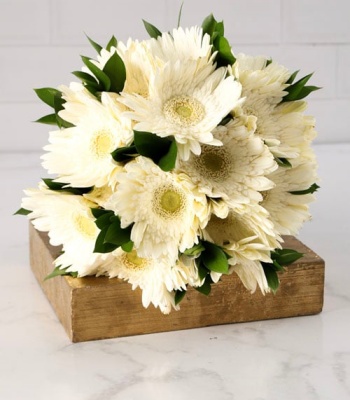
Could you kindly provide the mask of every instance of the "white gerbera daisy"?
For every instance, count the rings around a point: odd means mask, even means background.
[[[171,270],[170,263],[160,261],[149,258],[142,258],[138,256],[135,249],[128,253],[124,252],[119,248],[113,252],[114,258],[114,262],[107,265],[105,269],[100,269],[99,275],[107,275],[111,278],[116,277],[123,279],[129,282],[134,290],[138,287],[142,290],[142,304],[146,309],[151,302],[155,307],[159,307],[163,313],[168,314],[172,307],[179,310],[179,307],[175,305],[173,289],[169,283],[171,279]],[[167,287],[166,281],[170,287],[170,291]]]
[[[286,89],[289,85],[285,83],[291,74],[286,68],[274,62],[267,64],[267,59],[260,57],[251,57],[239,54],[237,57],[237,61],[233,68],[233,73],[242,85],[242,96],[246,97],[242,107],[245,114],[257,116],[257,128],[256,132],[265,142],[269,146],[272,153],[277,157],[290,159],[298,157],[304,140],[305,124],[304,117],[302,113],[306,106],[306,102],[293,102],[281,103],[283,96],[286,95]]]
[[[270,292],[270,290],[264,271],[260,262],[258,261],[245,260],[242,262],[240,262],[230,267],[230,272],[235,272],[239,277],[245,287],[253,293],[256,291],[258,285],[263,294]]]
[[[273,61],[268,64],[268,59],[260,56],[256,57],[252,57],[243,54],[239,54],[235,56],[236,58],[236,62],[232,68],[234,74],[242,85],[242,95],[249,97],[253,94],[264,99],[270,104],[278,104],[286,93],[285,90],[288,85],[284,83],[288,80],[290,73],[288,69]],[[249,103],[249,98],[247,100]]]
[[[185,62],[189,60],[196,60],[201,59],[204,63],[208,62],[211,56],[211,51],[212,47],[210,43],[210,36],[206,34],[204,36],[203,33],[202,28],[196,26],[194,27],[184,29],[180,27],[176,29],[173,29],[172,33],[164,33],[156,39],[152,39],[148,41],[148,44],[152,53],[156,57],[166,62],[170,61],[173,63],[177,61]]]
[[[227,114],[239,103],[240,91],[240,84],[234,81],[232,76],[226,77],[227,68],[220,68],[214,71],[214,66],[210,63],[200,68],[200,61],[190,61],[183,62],[168,63],[151,77],[148,98],[122,92],[122,102],[133,111],[126,114],[136,121],[135,130],[151,132],[161,137],[173,136],[178,144],[179,154],[182,159],[187,160],[191,152],[198,155],[201,151],[200,144],[218,145],[222,144],[213,137],[212,131]]]
[[[138,287],[142,290],[142,300],[143,306],[147,308],[151,302],[155,307],[159,307],[163,313],[168,314],[172,308],[177,310],[181,307],[175,306],[174,295],[174,290],[186,290],[187,284],[195,284],[199,285],[198,271],[193,260],[184,264],[180,259],[173,267],[168,260],[164,259],[160,260],[149,258],[140,258],[134,249],[128,253],[124,252],[119,248],[113,252],[114,258],[113,263],[105,264],[99,271],[97,275],[106,275],[112,278],[117,277],[125,280],[129,282],[134,290]]]
[[[51,174],[58,174],[57,182],[67,183],[75,187],[102,186],[108,183],[109,176],[117,166],[110,154],[117,148],[128,145],[134,139],[130,121],[121,115],[114,100],[106,93],[102,93],[101,102],[92,99],[81,107],[71,107],[68,100],[65,106],[67,111],[61,111],[62,118],[75,122],[77,126],[50,133],[50,144],[43,148],[49,152],[42,156],[44,168]],[[72,119],[75,111],[77,115]]]
[[[208,213],[207,201],[204,195],[198,192],[190,180],[186,175],[169,173],[163,171],[149,159],[140,156],[136,160],[125,165],[125,172],[118,173],[116,177],[118,184],[117,192],[112,195],[107,206],[121,218],[121,226],[124,228],[132,224],[131,238],[140,257],[153,258],[168,257],[173,265],[178,257],[178,251],[182,252],[191,247],[198,242],[197,232],[200,226],[205,226]]]
[[[262,207],[257,205],[242,213],[231,211],[226,218],[222,219],[214,215],[212,216],[203,233],[205,239],[209,240],[224,248],[231,257],[230,263],[233,265],[243,260],[271,262],[270,255],[270,251],[280,246],[278,241],[282,239],[275,233],[272,222],[269,220],[267,211]]]
[[[223,146],[217,146],[203,145],[200,156],[191,155],[188,161],[179,161],[178,169],[189,175],[198,186],[200,191],[212,198],[221,198],[231,207],[237,207],[242,204],[257,203],[263,199],[259,191],[271,189],[274,185],[266,176],[278,167],[272,155],[261,139],[248,131],[245,124],[245,119],[236,119],[225,126],[219,126],[213,132],[214,137],[223,143]]]
[[[51,191],[43,184],[39,184],[39,189],[29,189],[25,191],[26,196],[22,201],[22,207],[32,211],[28,216],[32,221],[35,228],[40,231],[47,231],[52,245],[57,246],[63,245],[63,254],[58,257],[55,261],[55,266],[59,266],[63,268],[69,267],[67,271],[75,271],[80,276],[95,274],[103,264],[108,263],[112,256],[93,253],[96,239],[100,231],[94,223],[95,219],[91,212],[91,208],[97,205],[80,196],[59,192]]]
[[[124,93],[137,94],[143,97],[148,97],[149,93],[149,82],[150,78],[156,69],[163,66],[164,62],[155,56],[149,48],[149,41],[144,41],[140,42],[129,39],[125,46],[122,42],[118,42],[118,53],[124,62],[126,69],[126,79],[123,91]]]
[[[274,188],[264,193],[264,199],[261,204],[270,214],[270,218],[273,222],[278,233],[283,235],[296,234],[304,222],[310,219],[309,208],[309,203],[315,200],[315,194],[296,195],[289,192],[296,191],[300,191],[308,189],[311,185],[317,181],[316,167],[316,163],[308,162],[292,168],[285,168],[281,167],[276,171],[272,173],[269,177],[275,184]]]

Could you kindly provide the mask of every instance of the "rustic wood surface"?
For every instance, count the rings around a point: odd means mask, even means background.
[[[324,261],[297,239],[291,236],[285,237],[284,248],[291,248],[304,253],[304,257],[287,267],[286,271],[280,275],[281,285],[276,295],[270,294],[263,296],[259,290],[252,294],[244,288],[236,274],[223,276],[220,282],[212,287],[211,294],[207,297],[190,288],[182,303],[180,312],[173,311],[168,315],[164,315],[152,306],[144,310],[141,301],[141,293],[139,289],[132,291],[131,285],[116,278],[98,277],[75,278],[69,277],[57,277],[44,282],[44,278],[53,270],[53,261],[61,250],[49,244],[47,235],[36,231],[30,223],[30,259],[32,270],[71,340],[74,342],[177,330],[232,323],[316,314],[322,311],[324,288]]]

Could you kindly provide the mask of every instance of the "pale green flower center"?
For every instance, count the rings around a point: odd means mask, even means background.
[[[222,245],[226,245],[237,242],[243,238],[254,236],[256,234],[251,228],[246,220],[238,214],[230,213],[227,218],[223,219],[217,217],[213,215],[208,224],[206,228],[208,232],[212,238],[217,244]]]
[[[160,216],[167,218],[177,217],[177,216],[181,215],[185,207],[186,201],[185,193],[180,189],[172,185],[167,185],[160,188],[155,191],[154,196],[153,208],[154,212]]]
[[[136,252],[137,251],[133,250],[131,252],[125,253],[123,255],[123,262],[125,267],[132,270],[141,270],[147,267],[148,263],[147,259],[139,257]]]
[[[106,130],[100,130],[95,133],[92,139],[91,144],[91,149],[96,158],[103,158],[110,155],[110,154],[114,149],[114,139],[110,131]]]
[[[221,181],[226,179],[230,175],[232,168],[232,159],[230,155],[226,149],[222,146],[218,147],[204,145],[200,156],[194,158],[196,167],[199,172],[203,177]]]
[[[79,215],[75,215],[73,219],[75,227],[79,233],[89,239],[95,239],[95,238],[97,234],[97,228],[94,222],[89,218],[84,215],[78,214]]]
[[[163,109],[166,118],[170,121],[184,127],[188,127],[193,126],[202,121],[205,115],[205,111],[204,107],[197,99],[187,96],[182,95],[174,97],[166,102]]]

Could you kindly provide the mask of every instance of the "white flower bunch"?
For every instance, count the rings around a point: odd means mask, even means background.
[[[210,15],[200,27],[174,29],[171,33],[163,33],[145,21],[150,40],[119,42],[113,37],[105,48],[90,40],[97,53],[97,61],[83,56],[83,70],[72,72],[81,82],[59,87],[36,89],[38,97],[53,108],[53,112],[37,121],[58,126],[57,130],[50,132],[49,144],[44,147],[43,166],[53,178],[43,180],[36,189],[27,189],[19,213],[28,215],[37,230],[48,232],[51,244],[62,246],[62,253],[55,261],[55,268],[51,276],[70,274],[79,277],[90,275],[115,277],[126,280],[135,288],[142,289],[142,303],[146,308],[151,303],[165,314],[178,305],[190,286],[205,294],[209,294],[211,285],[218,282],[223,274],[237,273],[245,287],[254,293],[258,285],[263,294],[278,287],[278,271],[302,255],[290,249],[282,249],[283,235],[296,234],[303,222],[310,218],[308,207],[317,188],[316,161],[310,145],[315,136],[314,119],[304,114],[307,104],[303,99],[317,87],[306,85],[310,75],[295,82],[296,75],[274,61],[266,58],[234,54],[224,34],[224,26]]]

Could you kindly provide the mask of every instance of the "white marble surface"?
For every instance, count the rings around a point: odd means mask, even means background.
[[[29,269],[28,252],[27,223],[24,217],[10,215],[19,207],[23,188],[35,185],[39,177],[45,176],[40,168],[39,153],[0,154],[1,209],[0,252],[1,273],[0,286],[0,399],[7,400],[149,400],[184,400],[188,399],[215,400],[277,400],[350,399],[350,224],[349,197],[350,144],[316,146],[322,180],[317,202],[312,207],[314,220],[306,225],[299,237],[327,261],[325,304],[323,313],[315,316],[240,324],[75,344],[71,344]]]

